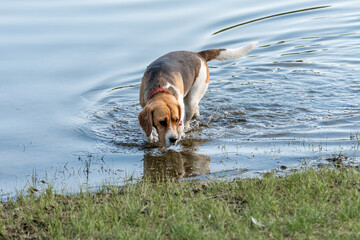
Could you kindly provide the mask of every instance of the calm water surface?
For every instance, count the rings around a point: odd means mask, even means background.
[[[57,187],[75,191],[84,185],[97,186],[104,182],[122,181],[131,177],[140,178],[144,175],[155,177],[164,172],[174,178],[204,177],[215,178],[247,176],[260,172],[297,166],[302,163],[325,161],[333,154],[346,154],[351,162],[358,162],[360,119],[360,6],[357,1],[220,1],[98,1],[15,1],[2,2],[0,9],[0,193],[12,193],[26,184],[33,184],[40,188],[50,183]],[[156,144],[144,144],[137,118],[140,108],[138,98],[139,84],[144,70],[151,61],[170,51],[179,50],[198,51],[209,48],[234,48],[252,41],[259,41],[258,47],[247,56],[239,60],[222,63],[214,61],[209,63],[211,77],[209,90],[200,104],[201,117],[192,123],[193,127],[180,144],[168,150],[160,150]]]

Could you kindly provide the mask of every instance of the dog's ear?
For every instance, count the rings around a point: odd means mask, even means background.
[[[147,106],[139,113],[138,118],[140,125],[148,137],[149,137],[152,132],[153,124],[153,110],[148,106]]]

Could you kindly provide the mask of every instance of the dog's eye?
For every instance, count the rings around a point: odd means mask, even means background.
[[[158,122],[160,123],[160,125],[164,126],[168,125],[167,124],[165,120],[163,121]]]

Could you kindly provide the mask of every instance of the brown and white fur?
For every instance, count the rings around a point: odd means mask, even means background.
[[[255,47],[256,42],[254,42],[239,49],[211,49],[198,52],[178,51],[169,53],[157,59],[148,66],[143,76],[140,88],[140,103],[143,109],[138,116],[139,122],[145,133],[145,139],[149,141],[153,141],[152,131],[154,126],[157,131],[161,145],[167,147],[178,142],[183,134],[184,130],[190,129],[190,119],[200,116],[198,104],[207,90],[209,83],[209,70],[206,61],[217,60],[223,61],[236,59],[243,56]]]

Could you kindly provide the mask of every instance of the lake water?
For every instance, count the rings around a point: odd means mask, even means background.
[[[324,161],[334,154],[345,154],[351,162],[358,162],[360,118],[360,6],[357,1],[234,1],[116,1],[112,0],[64,1],[14,1],[2,2],[0,9],[0,193],[12,193],[30,183],[40,188],[51,184],[74,192],[82,186],[97,186],[105,182],[121,182],[130,178],[140,178],[144,175],[155,177],[163,172],[175,178],[215,178],[249,176],[261,172],[296,167],[303,163]],[[215,61],[210,62],[210,86],[200,105],[201,117],[192,123],[193,128],[180,144],[168,150],[159,149],[155,144],[145,144],[136,117],[141,110],[138,99],[139,85],[143,73],[149,63],[165,53],[176,50],[198,51],[210,48],[236,48],[252,41],[259,41],[257,48],[241,59],[222,63]]]

